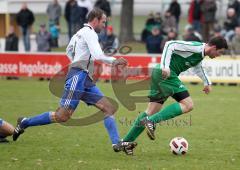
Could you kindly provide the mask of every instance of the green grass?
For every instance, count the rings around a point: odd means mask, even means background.
[[[57,124],[47,126],[28,128],[18,141],[0,145],[0,169],[6,170],[11,169],[97,169],[111,170],[116,169],[122,170],[125,169],[149,169],[172,170],[177,169],[212,170],[229,169],[227,170],[239,169],[240,163],[240,137],[239,133],[240,129],[239,98],[240,94],[239,87],[218,86],[214,86],[212,94],[208,95],[203,94],[201,85],[194,86],[187,84],[187,85],[195,103],[195,108],[190,114],[182,116],[175,120],[181,125],[165,124],[157,128],[156,134],[157,138],[154,142],[149,140],[144,132],[137,141],[139,144],[135,151],[135,156],[127,156],[122,153],[114,153],[102,122],[83,127],[68,127]],[[1,117],[15,125],[16,119],[20,116],[31,116],[49,110],[54,110],[58,105],[58,98],[52,95],[48,89],[48,82],[41,82],[34,80],[7,81],[0,78],[0,111]],[[121,119],[133,120],[139,111],[144,111],[147,104],[138,104],[136,111],[129,111],[120,105],[116,118],[119,128],[122,137],[130,128],[128,123],[120,123]],[[184,156],[176,156],[170,153],[168,145],[171,138],[183,135],[188,141],[190,146],[188,154]],[[81,104],[73,117],[77,117],[92,113],[97,109]],[[111,85],[99,82],[99,86],[105,94],[107,96],[115,98],[111,89]],[[170,99],[166,104],[172,103]],[[191,125],[189,123],[191,114]]]

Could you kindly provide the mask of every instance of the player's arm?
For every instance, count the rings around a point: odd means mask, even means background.
[[[173,51],[174,51],[174,43],[175,45],[174,41],[169,41],[165,43],[163,51],[161,58],[161,64],[162,74],[162,78],[165,79],[169,77],[170,75],[170,69],[169,67]]]
[[[161,60],[162,76],[164,79],[170,76],[170,70],[169,66],[171,61],[172,54],[176,51],[187,52],[195,53],[196,52],[201,52],[203,48],[203,44],[201,43],[197,43],[182,41],[169,41],[165,44],[162,55]]]
[[[105,56],[105,54],[104,54],[98,41],[98,39],[95,35],[90,33],[89,35],[84,36],[84,38],[89,48],[91,55],[97,60],[99,60],[105,63],[115,65],[113,66],[118,65],[127,65],[127,60],[126,60],[123,58],[115,59],[117,58],[109,56]]]
[[[204,87],[203,91],[207,94],[211,92],[212,88],[211,89],[211,84],[212,84],[203,67],[202,68],[202,63],[199,63],[199,64],[192,68],[193,72],[204,82]]]

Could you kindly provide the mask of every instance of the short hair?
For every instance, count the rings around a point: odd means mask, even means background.
[[[215,45],[217,49],[223,49],[221,48],[228,49],[228,45],[226,39],[224,37],[220,36],[216,36],[212,38],[208,41],[209,46],[210,45],[211,46]]]
[[[102,17],[104,13],[105,15],[105,12],[99,8],[95,8],[91,10],[87,17],[87,21],[90,22],[94,20],[94,18],[97,18],[99,21]]]

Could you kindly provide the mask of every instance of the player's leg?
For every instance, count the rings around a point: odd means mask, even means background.
[[[38,126],[45,125],[57,122],[66,122],[71,116],[78,105],[82,94],[82,90],[81,92],[83,80],[84,78],[85,80],[86,74],[82,72],[78,74],[78,72],[74,72],[77,74],[69,74],[72,76],[68,78],[65,84],[65,88],[62,97],[60,101],[60,107],[54,112],[50,111],[31,117],[28,118],[24,117],[18,119],[16,128],[15,128],[13,136],[13,140],[16,141],[19,136],[20,135],[24,132],[24,128],[25,129],[32,126]]]
[[[167,98],[161,93],[159,93],[159,85],[157,84],[161,83],[161,77],[158,76],[161,75],[161,70],[158,68],[154,68],[151,77],[150,90],[149,95],[150,101],[148,105],[147,110],[144,112],[140,113],[134,122],[131,128],[123,139],[125,141],[133,141],[143,132],[145,128],[142,124],[141,121],[149,115],[151,115],[159,111],[162,107],[162,105]]]
[[[116,122],[114,116],[115,111],[116,113],[117,108],[107,99],[96,85],[88,78],[86,78],[85,87],[85,92],[81,100],[88,104],[89,105],[93,105],[99,109],[100,110],[101,110],[104,116],[104,125],[106,129],[111,140],[114,151],[118,151],[124,150],[125,152],[125,148],[132,146],[131,145],[131,143],[124,143],[120,142],[120,139],[118,131]],[[119,147],[119,150],[116,149],[116,145],[117,147],[119,143],[121,143],[121,147]]]
[[[155,139],[154,130],[153,128],[152,130],[152,126],[155,126],[153,125],[162,121],[170,119],[180,115],[184,113],[190,112],[193,108],[193,102],[190,96],[189,95],[188,91],[185,91],[174,94],[173,97],[178,101],[164,108],[159,112],[151,116],[148,116],[147,119],[147,124],[145,124],[145,126],[147,129],[148,136],[153,140]]]
[[[176,74],[172,73],[168,79],[164,80],[157,84],[158,86],[159,94],[160,98],[165,98],[165,99],[170,96],[172,96],[177,102],[165,107],[159,112],[158,112],[151,116],[148,116],[143,122],[146,128],[148,136],[153,140],[155,139],[154,130],[155,132],[155,124],[160,122],[161,121],[167,120],[175,117],[182,114],[184,110],[183,111],[179,102],[189,97],[189,94],[186,87],[184,85],[179,79]]]
[[[9,123],[1,119],[0,120],[0,142],[7,142],[9,141],[5,138],[8,136],[11,136],[12,135],[14,131],[14,127]]]
[[[32,117],[26,118],[28,117],[20,117],[19,119],[18,117],[16,129],[15,127],[13,135],[13,140],[16,141],[21,134],[24,133],[24,129],[29,128],[27,127],[37,126],[48,125],[48,124],[65,122],[69,119],[74,111],[75,110],[70,110],[60,107],[55,112],[49,111],[50,112],[45,112],[41,114]]]
[[[135,120],[131,128],[123,139],[123,141],[135,141],[138,136],[144,131],[145,128],[146,127],[141,124],[141,120],[149,115],[149,116],[154,114],[160,110],[161,110],[163,103],[164,102],[159,101],[155,101],[151,100],[153,101],[149,102],[148,106],[145,112],[140,113],[136,119]]]
[[[115,152],[124,151],[125,151],[125,153],[130,155],[133,154],[133,149],[136,145],[136,143],[126,142],[124,142],[120,141],[119,133],[118,130],[117,125],[114,116],[115,112],[116,114],[117,109],[106,97],[102,96],[100,100],[97,101],[94,105],[104,113],[104,125],[106,129],[111,140],[113,149]],[[100,96],[102,95],[98,88],[96,86],[92,89],[92,93],[94,91],[95,94],[98,94],[98,96]],[[88,95],[88,101],[91,97],[89,96],[94,96],[92,95]],[[95,99],[90,100],[93,102],[94,100]],[[97,97],[93,97],[95,98]]]
[[[110,102],[106,97],[103,97],[94,105],[103,112],[105,116],[104,119],[104,124],[113,145],[118,143],[120,140],[120,139],[116,123],[114,116],[116,109]]]

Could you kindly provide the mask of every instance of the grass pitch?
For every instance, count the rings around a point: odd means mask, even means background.
[[[135,151],[135,156],[127,156],[123,153],[113,153],[110,142],[102,122],[83,127],[68,127],[57,124],[46,126],[28,128],[18,141],[0,145],[0,169],[6,170],[11,169],[93,169],[115,170],[131,169],[156,169],[160,170],[189,169],[203,170],[222,169],[239,169],[240,165],[240,122],[240,110],[239,99],[240,93],[239,86],[234,87],[224,86],[217,86],[213,87],[213,92],[209,95],[202,94],[202,85],[187,85],[195,104],[195,109],[190,114],[181,116],[179,118],[160,124],[156,130],[156,141],[150,141],[144,132],[137,141],[139,145]],[[54,110],[58,105],[58,98],[52,95],[48,89],[48,82],[42,82],[31,80],[8,81],[0,79],[0,117],[15,125],[16,119],[20,116],[31,116],[45,111]],[[129,130],[131,121],[133,121],[139,111],[144,111],[147,104],[143,103],[137,105],[136,111],[129,111],[120,105],[116,118],[121,136],[123,136]],[[171,139],[177,136],[184,136],[188,141],[190,146],[188,154],[184,156],[176,156],[170,153],[168,144]],[[94,112],[95,108],[85,106],[82,102],[73,117],[82,117]],[[110,97],[115,98],[111,89],[111,85],[104,83],[97,83],[105,94]],[[173,101],[169,100],[166,105]]]

